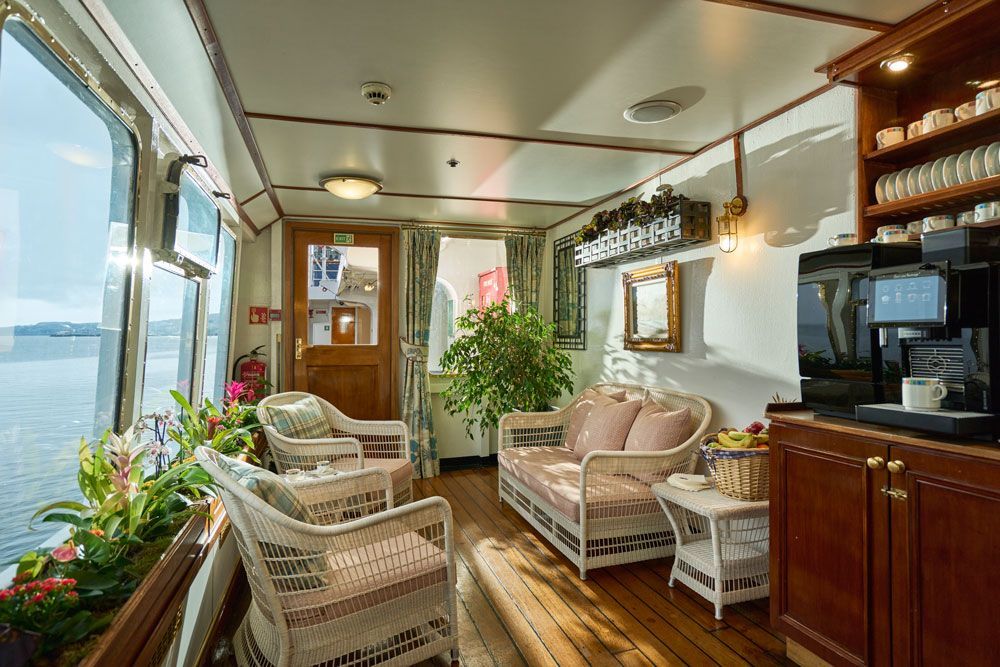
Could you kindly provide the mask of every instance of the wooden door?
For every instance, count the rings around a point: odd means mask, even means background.
[[[903,464],[904,471],[889,475],[893,487],[905,490],[906,498],[891,501],[892,536],[893,660],[895,665],[994,665],[1000,663],[1000,613],[995,609],[1000,588],[1000,461],[894,446],[890,454],[895,465]]]
[[[398,229],[331,225],[319,223],[289,222],[285,232],[285,301],[289,315],[285,323],[286,386],[293,390],[310,392],[326,399],[350,417],[361,419],[392,419],[398,416],[396,377],[398,350]]]
[[[889,661],[889,501],[880,491],[888,479],[884,465],[889,447],[881,443],[824,432],[773,424],[771,431],[772,445],[771,456],[771,622],[778,630],[819,656],[835,664],[888,665]],[[867,460],[878,456],[882,459],[875,469],[868,467]]]

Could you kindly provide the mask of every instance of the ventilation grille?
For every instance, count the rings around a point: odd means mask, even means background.
[[[910,370],[913,377],[931,377],[940,379],[949,390],[963,392],[966,374],[963,352],[961,347],[910,347],[909,352]]]

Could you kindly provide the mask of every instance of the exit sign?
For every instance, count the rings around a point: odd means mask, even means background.
[[[350,245],[354,245],[354,234],[350,233],[334,233],[334,244]]]

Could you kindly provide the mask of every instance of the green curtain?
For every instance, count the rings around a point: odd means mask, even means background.
[[[416,478],[434,477],[440,473],[436,437],[434,433],[427,361],[431,314],[440,247],[440,232],[419,229],[402,231],[402,240],[405,318],[405,328],[400,343],[406,361],[403,400],[403,419],[410,429],[410,454]]]
[[[509,286],[516,309],[528,305],[538,310],[545,237],[539,235],[513,234],[505,237],[505,242]]]

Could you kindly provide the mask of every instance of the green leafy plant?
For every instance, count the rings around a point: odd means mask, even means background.
[[[174,425],[168,429],[168,436],[180,446],[179,458],[188,459],[193,456],[195,447],[206,446],[228,455],[249,454],[253,446],[251,430],[242,426],[250,410],[256,411],[254,406],[243,407],[238,402],[228,404],[221,412],[208,398],[200,409],[195,409],[181,393],[171,390],[171,395],[181,408]]]
[[[573,389],[571,359],[567,353],[553,346],[555,325],[546,323],[533,307],[512,313],[508,294],[502,302],[489,305],[481,309],[470,309],[456,320],[456,326],[462,333],[443,355],[441,361],[444,372],[455,376],[448,388],[442,392],[446,410],[452,415],[462,413],[467,433],[472,436],[474,427],[485,433],[489,427],[496,427],[504,414],[515,411],[544,411],[555,398]]]
[[[60,641],[77,641],[96,629],[95,621],[89,613],[79,609],[79,595],[75,589],[77,584],[73,578],[52,578],[25,583],[15,582],[14,586],[0,591],[0,623],[4,623],[23,631],[43,633],[42,650],[50,649]]]

